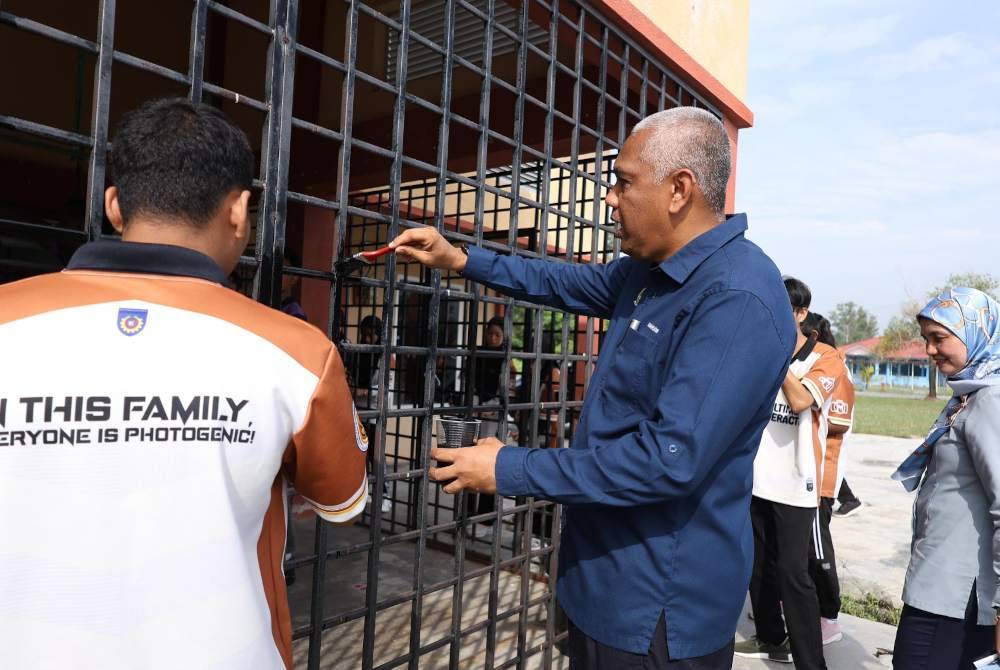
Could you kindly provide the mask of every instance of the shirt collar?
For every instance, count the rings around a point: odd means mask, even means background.
[[[67,266],[67,270],[91,270],[191,277],[198,278],[225,285],[229,279],[215,261],[205,254],[185,247],[150,243],[140,243],[111,240],[100,240],[83,245],[74,253]]]
[[[676,253],[655,266],[668,276],[680,284],[684,283],[693,271],[705,260],[734,238],[743,234],[748,228],[746,215],[741,213],[728,216],[722,223],[690,241]]]

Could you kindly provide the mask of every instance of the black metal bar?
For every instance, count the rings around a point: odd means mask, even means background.
[[[490,73],[492,68],[493,36],[492,30],[495,11],[495,0],[488,0],[488,15],[484,25],[485,37],[483,52],[483,79],[480,95],[479,133],[477,151],[476,182],[485,182],[489,118],[491,98]],[[453,640],[450,649],[450,667],[457,668],[460,660],[465,563],[465,526],[460,522],[457,536],[455,558],[458,581],[453,592],[452,629]],[[484,193],[478,188],[475,195],[474,236],[477,244],[481,244],[483,237],[482,225],[484,208]],[[467,330],[471,343],[475,344],[479,317],[479,288],[474,286],[471,306],[471,327]],[[476,347],[474,346],[467,383],[466,398],[470,398],[476,379]],[[466,516],[465,493],[461,493],[456,502],[457,510],[460,520]],[[487,647],[488,658],[490,653],[488,640]]]
[[[57,42],[72,46],[93,53],[98,53],[100,47],[97,43],[46,25],[33,20],[21,17],[4,11],[0,11],[0,24],[5,24],[21,30],[51,39]]]
[[[191,40],[189,54],[189,63],[188,78],[190,82],[189,97],[193,102],[200,102],[202,98],[202,90],[204,77],[205,47],[208,19],[208,0],[194,0],[194,6],[192,12]]]
[[[293,47],[297,26],[298,0],[271,0],[270,21],[273,27],[273,36],[268,49],[268,75],[265,96],[267,100],[268,114],[262,142],[262,157],[261,174],[264,184],[260,208],[263,232],[258,237],[258,257],[260,261],[254,285],[255,297],[260,301],[275,307],[280,299],[281,264],[284,250],[285,216],[287,202],[288,158],[290,142],[294,67]],[[212,9],[217,10],[213,2]]]
[[[106,161],[111,92],[111,71],[113,59],[113,41],[115,21],[115,0],[101,0],[97,33],[97,43],[99,47],[95,68],[93,101],[91,120],[91,138],[92,144],[88,172],[86,218],[90,239],[95,240],[100,237],[103,224]]]
[[[77,237],[86,238],[87,234],[86,231],[54,227],[50,225],[40,224],[9,219],[0,218],[0,227],[10,227],[22,230],[53,235],[64,235],[72,237]]]
[[[443,229],[446,206],[446,168],[448,160],[453,67],[453,44],[455,27],[454,0],[445,0],[444,55],[440,100],[442,113],[438,133],[437,175],[435,185],[435,226],[440,233]],[[415,593],[410,624],[410,670],[419,670],[421,633],[423,620],[423,599],[427,592],[424,585],[425,553],[427,543],[426,508],[430,483],[425,472],[420,480],[414,521],[419,533],[417,542],[413,576]],[[431,273],[431,287],[433,291],[430,299],[428,325],[430,340],[426,356],[423,395],[424,401],[431,409],[424,417],[420,433],[420,453],[418,465],[429,464],[430,445],[433,432],[433,410],[437,379],[436,368],[440,319],[441,296],[441,272],[436,270]]]
[[[401,30],[398,44],[399,54],[396,61],[396,80],[398,89],[393,110],[393,125],[392,142],[394,155],[389,177],[391,188],[390,211],[392,216],[387,237],[393,239],[399,233],[399,222],[400,185],[403,163],[402,159],[405,125],[407,68],[408,58],[411,0],[402,0],[401,13]],[[371,531],[372,537],[372,547],[368,553],[368,575],[378,574],[381,545],[381,504],[383,493],[384,467],[375,467],[374,498],[371,505],[372,515]],[[378,597],[378,579],[370,581],[366,590],[366,602],[369,613],[365,620],[362,660],[363,670],[369,670],[374,664],[375,622],[375,608]],[[387,269],[389,284],[383,296],[382,327],[381,341],[388,343],[393,329],[396,273],[395,268],[395,254],[388,256]],[[386,409],[390,379],[389,356],[387,352],[382,367],[377,399],[380,425],[386,426]],[[375,439],[376,461],[384,465],[386,456],[385,431],[378,431]]]
[[[355,64],[357,55],[358,21],[356,2],[352,0],[348,9],[344,49],[344,61],[347,67],[341,90],[341,133],[343,140],[340,146],[337,165],[337,180],[339,191],[339,200],[335,230],[334,261],[343,249],[348,222],[350,199],[349,184],[355,77]],[[314,607],[318,607],[319,616],[311,616],[308,658],[308,670],[319,670],[321,659],[324,583],[314,575],[314,590],[319,589],[318,597],[314,593]],[[342,294],[339,280],[331,293],[330,306],[330,333],[338,325]],[[327,547],[324,539],[323,545],[317,545],[316,558],[317,565],[327,561]]]
[[[0,127],[6,128],[60,142],[70,143],[82,147],[90,147],[94,144],[92,138],[78,133],[63,130],[42,124],[6,115],[0,115]]]
[[[268,25],[255,20],[214,0],[208,0],[208,8],[217,13],[244,25],[261,33],[269,35],[273,34],[274,25],[273,21]]]

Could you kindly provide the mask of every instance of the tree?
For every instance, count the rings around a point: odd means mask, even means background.
[[[979,290],[994,296],[998,288],[1000,288],[1000,280],[988,273],[965,272],[967,273],[953,273],[948,277],[944,286],[936,288],[928,294],[928,297],[934,297],[942,293],[945,289],[955,287],[967,287]]]
[[[884,331],[880,342],[877,348],[880,356],[885,357],[913,340],[920,338],[920,330],[917,321],[908,315],[904,314],[891,318]]]
[[[878,331],[877,319],[863,307],[852,302],[837,304],[828,317],[833,327],[834,335],[839,344],[846,344],[874,337]]]

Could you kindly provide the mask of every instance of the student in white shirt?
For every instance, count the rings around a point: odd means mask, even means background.
[[[736,656],[794,663],[801,670],[825,670],[817,593],[809,571],[810,545],[819,498],[829,405],[843,362],[838,351],[798,332],[795,354],[785,380],[775,401],[771,419],[764,432],[755,462],[751,518],[754,529],[755,557],[750,589],[757,633],[753,639],[736,644]],[[812,296],[808,287],[796,278],[785,278],[785,285],[797,323],[801,324],[807,315]]]

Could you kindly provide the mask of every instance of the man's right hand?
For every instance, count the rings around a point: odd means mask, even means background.
[[[388,244],[397,254],[416,261],[426,266],[460,272],[464,269],[467,259],[466,254],[451,244],[433,227],[426,226],[406,230]]]

